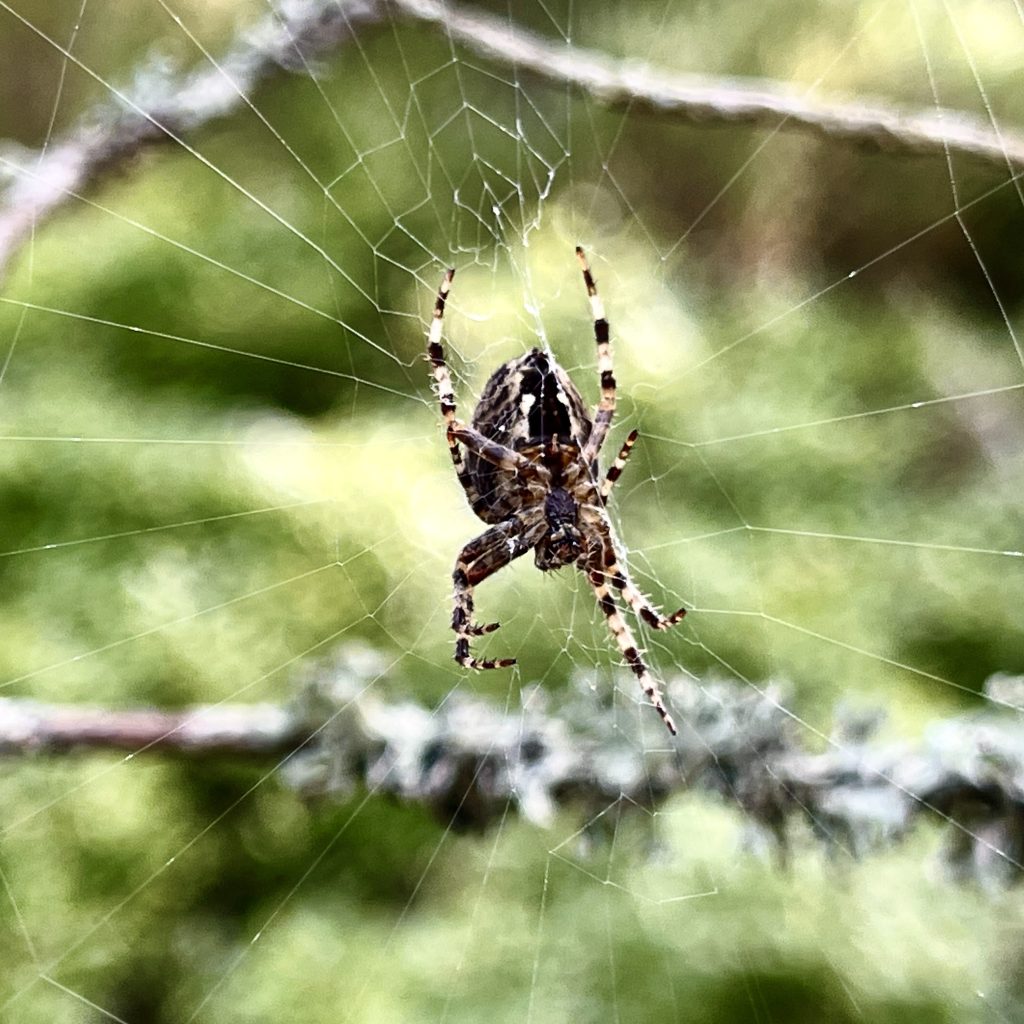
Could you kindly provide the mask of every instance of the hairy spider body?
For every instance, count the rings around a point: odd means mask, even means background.
[[[468,668],[487,669],[513,666],[516,659],[478,659],[470,654],[470,638],[494,631],[499,624],[478,625],[474,620],[473,587],[532,548],[536,567],[545,572],[573,564],[587,576],[618,646],[644,692],[674,735],[677,730],[665,707],[658,684],[646,668],[635,641],[612,596],[613,587],[637,615],[655,629],[667,629],[684,617],[685,609],[664,617],[632,583],[617,551],[621,548],[606,510],[607,500],[636,440],[637,431],[630,434],[604,480],[599,478],[598,457],[614,414],[616,398],[608,323],[583,251],[576,248],[594,319],[601,397],[593,418],[576,386],[551,354],[536,348],[503,364],[489,378],[468,426],[457,418],[454,393],[441,342],[444,309],[454,270],[447,271],[439,289],[427,345],[453,463],[473,512],[492,527],[464,547],[455,565],[452,628],[456,632],[455,661]]]
[[[590,435],[592,424],[582,397],[566,373],[551,356],[536,348],[524,355],[511,359],[496,370],[486,384],[472,416],[471,427],[493,442],[519,452],[532,462],[547,465],[554,473],[579,459],[579,447]],[[521,494],[523,479],[514,469],[503,468],[470,449],[466,453],[466,472],[478,500],[470,499],[473,510],[487,523],[501,522],[522,505]],[[556,468],[555,459],[561,459],[562,466]],[[550,451],[553,439],[557,447]]]

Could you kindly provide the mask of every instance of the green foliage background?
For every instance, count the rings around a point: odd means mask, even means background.
[[[521,659],[517,675],[467,678],[450,662],[448,578],[457,548],[479,530],[450,472],[421,352],[433,289],[446,262],[459,268],[447,332],[464,411],[495,365],[543,337],[593,399],[593,348],[572,245],[587,245],[612,319],[622,400],[613,445],[634,425],[644,436],[618,495],[617,513],[637,577],[659,602],[696,609],[679,635],[646,639],[658,671],[789,679],[812,745],[840,699],[885,706],[894,736],[916,736],[932,718],[971,707],[990,672],[1024,670],[1021,561],[993,553],[1021,549],[1023,392],[885,411],[946,396],[1021,385],[1022,359],[953,209],[946,161],[861,152],[803,136],[679,123],[601,107],[459,49],[433,28],[398,22],[369,30],[310,77],[281,77],[251,99],[293,154],[248,110],[188,138],[223,176],[172,144],[149,152],[41,227],[9,273],[0,311],[0,672],[4,695],[122,707],[289,699],[300,666],[356,641],[384,656],[380,688],[434,705],[457,687],[515,703],[520,684],[539,679],[556,692],[582,666],[614,717],[639,713],[585,585],[517,564],[480,590],[484,615],[505,625],[485,649]],[[785,873],[743,851],[739,810],[681,797],[652,823],[628,814],[591,847],[565,842],[583,823],[568,813],[549,833],[511,819],[486,836],[455,836],[419,809],[370,801],[304,808],[264,764],[97,757],[4,762],[0,801],[0,1000],[11,1020],[240,1021],[971,1021],[1020,1019],[1020,895],[954,887],[927,866],[939,838],[924,830],[896,854],[827,864],[809,844]],[[676,71],[772,77],[817,90],[933,104],[911,6],[873,3],[678,3],[661,12],[626,4],[514,5],[515,24]],[[944,105],[986,113],[968,55],[1000,125],[1024,125],[1024,24],[1013,5],[959,0],[918,10]],[[99,75],[121,86],[156,52],[180,67],[203,59],[158,4],[95,2],[86,7],[73,53]],[[0,10],[0,135],[37,149],[44,143],[62,63],[54,48]],[[1021,331],[1024,199],[1009,185],[967,210],[962,220],[1016,331]],[[226,1],[174,7],[212,54],[267,7]],[[57,135],[111,97],[71,63],[57,114]],[[80,5],[21,2],[15,10],[66,43]],[[958,194],[965,200],[1007,181],[1007,172],[953,159]],[[306,237],[288,231],[223,177],[249,190]],[[706,214],[706,208],[761,145],[765,147]]]

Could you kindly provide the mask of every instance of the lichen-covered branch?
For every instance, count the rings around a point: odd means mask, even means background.
[[[922,817],[940,823],[947,837],[945,861],[953,873],[995,885],[1017,880],[1024,864],[1024,726],[1018,712],[1024,678],[996,677],[989,684],[996,701],[985,711],[936,722],[919,745],[878,741],[879,713],[839,711],[827,747],[792,715],[785,690],[725,680],[698,683],[678,678],[666,687],[681,733],[671,740],[647,707],[603,707],[588,682],[579,679],[558,705],[540,687],[524,690],[521,705],[508,710],[457,690],[435,710],[379,693],[381,668],[366,652],[349,651],[335,664],[312,671],[291,707],[217,705],[181,713],[108,711],[0,700],[0,754],[63,753],[80,748],[185,752],[192,755],[262,755],[281,759],[284,780],[306,798],[344,798],[358,790],[425,805],[452,828],[482,829],[504,817],[510,807],[542,826],[562,807],[586,821],[619,799],[624,807],[656,811],[672,794],[695,789],[742,811],[749,838],[784,857],[799,835],[816,837],[831,854],[857,856],[904,839]]]
[[[1020,173],[1024,166],[1024,133],[995,127],[971,114],[947,109],[903,110],[881,101],[823,101],[785,83],[670,73],[640,62],[615,60],[603,53],[553,41],[515,27],[507,20],[432,0],[286,0],[272,14],[243,33],[218,61],[181,74],[162,65],[139,68],[133,85],[118,84],[113,100],[40,153],[0,146],[0,180],[11,179],[0,199],[0,274],[34,226],[111,170],[124,167],[144,148],[186,137],[197,129],[239,110],[258,86],[281,72],[303,72],[369,27],[392,16],[433,25],[463,47],[483,57],[580,92],[608,106],[629,105],[633,111],[663,114],[705,125],[739,123],[758,128],[806,131],[834,140],[910,154],[960,154]]]

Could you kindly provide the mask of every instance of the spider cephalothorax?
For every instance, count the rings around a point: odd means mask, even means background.
[[[583,548],[583,540],[579,530],[577,503],[570,493],[561,487],[554,487],[547,494],[544,504],[544,515],[549,528],[535,549],[535,565],[544,572],[574,563],[580,558]]]
[[[487,669],[512,666],[516,659],[477,659],[470,654],[470,638],[492,632],[499,625],[474,623],[473,587],[532,548],[536,566],[544,572],[573,564],[588,577],[617,643],[645,693],[674,735],[676,728],[665,707],[658,686],[644,664],[632,634],[617,607],[610,588],[617,590],[633,611],[655,629],[667,629],[684,617],[684,608],[667,617],[657,611],[631,581],[617,553],[620,547],[606,509],[607,500],[636,440],[637,431],[631,432],[603,481],[599,477],[598,458],[614,414],[616,399],[608,323],[584,254],[576,248],[594,319],[601,398],[592,420],[576,386],[552,355],[536,348],[501,365],[488,380],[469,425],[457,419],[454,393],[441,342],[444,309],[454,270],[446,272],[437,296],[428,347],[453,464],[473,510],[490,528],[462,549],[453,574],[455,588],[452,627],[457,634],[455,660],[466,668]]]

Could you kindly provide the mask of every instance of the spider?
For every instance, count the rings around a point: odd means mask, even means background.
[[[666,630],[684,618],[683,607],[670,616],[662,615],[634,585],[617,554],[620,546],[605,506],[639,435],[632,430],[603,480],[599,479],[598,458],[614,415],[616,395],[608,321],[583,249],[575,248],[590,303],[596,341],[601,398],[592,420],[578,389],[552,355],[536,348],[501,365],[488,380],[469,425],[457,418],[454,390],[441,343],[445,305],[455,270],[446,270],[438,292],[427,344],[452,463],[472,509],[490,528],[467,544],[458,556],[453,574],[454,600],[455,661],[468,669],[497,669],[515,665],[515,658],[479,659],[470,653],[470,639],[497,630],[499,622],[481,625],[474,622],[474,587],[532,548],[536,567],[545,572],[573,564],[586,575],[617,644],[645,694],[674,736],[677,729],[665,706],[659,685],[644,663],[632,632],[616,606],[612,590],[617,590],[636,615],[657,630]]]

